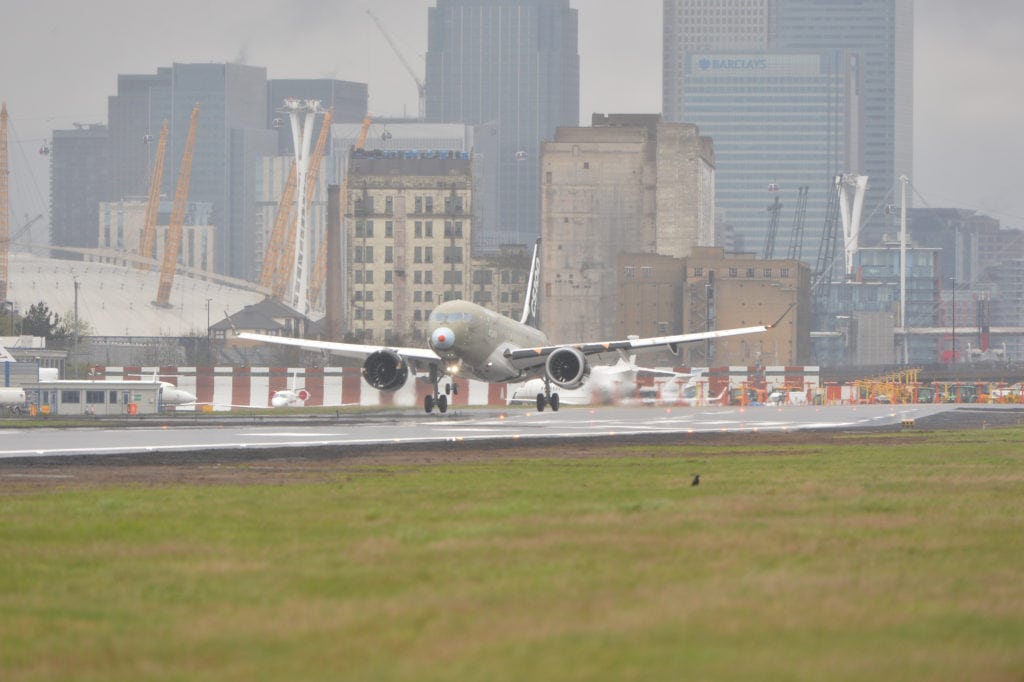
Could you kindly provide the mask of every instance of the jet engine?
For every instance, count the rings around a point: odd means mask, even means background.
[[[409,375],[408,366],[403,358],[395,351],[386,349],[377,351],[368,356],[364,363],[362,373],[365,380],[376,389],[387,392],[398,391],[406,382]]]
[[[590,365],[585,355],[575,348],[564,347],[553,351],[548,357],[545,364],[545,371],[553,383],[565,389],[574,389],[582,385],[590,373]]]

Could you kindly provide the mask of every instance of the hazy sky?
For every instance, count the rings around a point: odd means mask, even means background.
[[[369,7],[383,22],[422,79],[427,10],[434,0],[380,0],[370,3],[335,0],[160,1],[148,0],[5,0],[5,17],[0,33],[0,98],[6,101],[11,119],[10,133],[12,229],[19,227],[25,215],[48,211],[48,166],[37,150],[53,129],[70,128],[73,123],[107,122],[107,97],[115,92],[118,73],[151,73],[174,62],[238,61],[267,68],[269,78],[331,77],[369,83],[371,114],[414,116],[418,108],[415,84],[366,12]],[[1024,228],[1024,68],[1019,53],[1019,35],[1024,25],[1024,3],[1014,0],[917,0],[915,10],[915,170],[912,182],[919,196],[916,205],[967,207],[998,217],[1006,227]],[[579,12],[581,72],[581,122],[588,123],[591,112],[659,112],[661,108],[661,0],[571,0]]]

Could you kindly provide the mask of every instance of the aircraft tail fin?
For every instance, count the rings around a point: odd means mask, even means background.
[[[536,328],[539,326],[539,313],[538,309],[539,293],[539,276],[540,272],[539,249],[541,240],[539,237],[535,243],[533,251],[531,265],[528,277],[527,288],[522,317],[519,323],[529,325]]]

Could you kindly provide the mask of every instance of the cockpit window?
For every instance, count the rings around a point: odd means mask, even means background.
[[[429,317],[429,321],[433,323],[468,322],[472,320],[472,314],[467,312],[454,312],[444,313],[446,312],[433,311]]]

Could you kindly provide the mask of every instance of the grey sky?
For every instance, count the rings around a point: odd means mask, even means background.
[[[421,78],[426,41],[426,15],[434,0],[379,0],[369,3],[340,0],[248,0],[244,2],[124,0],[96,0],[86,3],[63,0],[9,0],[0,41],[0,99],[6,100],[11,119],[11,176],[12,228],[22,223],[22,215],[46,212],[48,199],[47,164],[37,151],[52,130],[80,123],[106,122],[106,98],[115,92],[118,73],[150,73],[173,62],[238,61],[266,67],[270,78],[332,77],[369,83],[371,114],[415,116],[417,105],[416,86],[365,11],[369,7],[381,18]],[[1024,73],[1016,39],[1024,23],[1024,4],[1014,0],[917,0],[915,10],[915,172],[911,181],[927,205],[969,207],[999,217],[1007,227],[1024,228],[1024,197],[1019,174],[1024,166],[1024,135],[1020,123],[1024,100]],[[591,112],[658,112],[661,107],[661,0],[572,0],[580,15],[581,122],[587,123]]]

